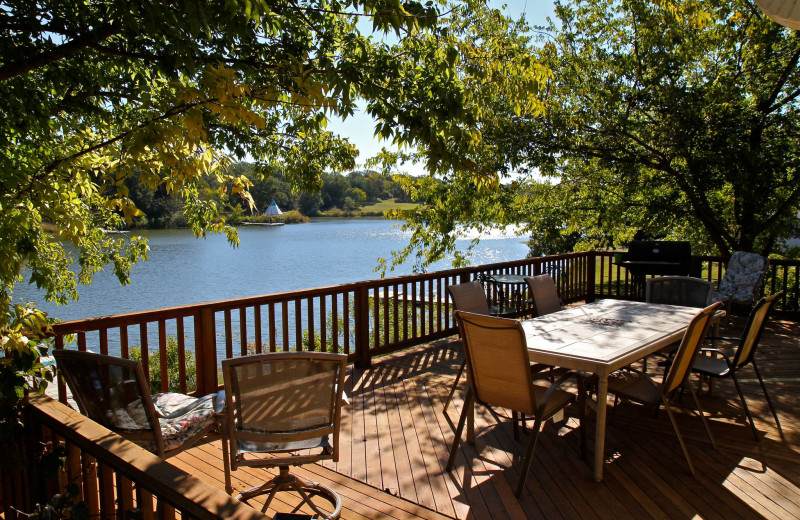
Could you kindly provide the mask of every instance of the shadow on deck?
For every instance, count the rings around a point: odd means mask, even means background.
[[[453,473],[444,470],[464,396],[465,382],[445,415],[440,411],[462,359],[459,344],[451,339],[376,359],[369,370],[349,369],[347,391],[352,403],[343,414],[340,462],[301,468],[299,474],[334,487],[345,502],[342,518],[461,518],[636,519],[649,518],[680,519],[797,518],[800,514],[800,398],[800,343],[795,322],[773,322],[761,343],[758,360],[782,423],[782,436],[776,427],[757,381],[745,368],[743,385],[762,440],[755,443],[731,380],[716,381],[711,396],[705,389],[701,395],[719,450],[713,451],[698,418],[681,412],[677,419],[695,464],[697,477],[690,476],[666,415],[634,405],[620,405],[607,428],[604,482],[594,483],[589,463],[579,459],[577,421],[573,416],[559,424],[548,423],[540,438],[525,494],[519,500],[513,495],[526,438],[514,442],[506,411],[476,408],[476,446],[462,445]],[[176,458],[175,463],[222,490],[221,450],[218,442],[198,447]],[[234,473],[234,485],[239,489],[264,480],[261,470],[240,470]],[[593,414],[589,414],[589,447],[593,446]]]

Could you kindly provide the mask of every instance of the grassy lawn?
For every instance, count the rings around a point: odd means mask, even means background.
[[[387,199],[371,205],[365,205],[362,209],[362,213],[367,213],[371,214],[376,213],[381,213],[397,209],[402,210],[414,209],[419,205],[415,203],[396,202],[396,199]]]

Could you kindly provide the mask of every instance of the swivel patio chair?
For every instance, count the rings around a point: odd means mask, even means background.
[[[688,387],[692,396],[713,448],[716,447],[711,431],[696,393],[688,382],[695,360],[707,333],[712,318],[722,304],[717,302],[701,310],[690,322],[671,364],[665,373],[661,383],[656,383],[647,373],[629,367],[611,374],[608,381],[608,392],[615,394],[615,405],[618,398],[647,405],[655,405],[657,410],[662,404],[666,410],[685,457],[690,473],[694,476],[695,472],[689,454],[679,430],[671,408],[673,402],[679,396],[681,388]]]
[[[537,316],[541,316],[561,310],[561,302],[553,279],[548,273],[531,277],[526,277],[525,280],[528,285]]]
[[[515,496],[520,497],[524,489],[540,430],[544,422],[553,417],[576,400],[576,394],[559,389],[563,383],[576,374],[569,371],[547,387],[534,384],[530,368],[530,361],[524,332],[521,324],[515,320],[472,313],[456,311],[456,316],[465,350],[470,385],[458,424],[446,468],[448,472],[452,471],[467,416],[472,412],[475,402],[490,406],[504,407],[514,412],[533,416],[535,421],[526,452]],[[585,457],[584,414],[585,401],[582,397],[579,401],[579,410],[581,441],[581,455]],[[583,395],[583,389],[579,388],[579,395]]]
[[[744,305],[751,308],[762,294],[765,274],[769,264],[767,259],[753,252],[735,251],[728,261],[724,275],[713,295],[713,301],[719,301],[724,303],[729,313],[733,305]]]
[[[716,348],[703,348],[700,352],[712,354],[711,356],[699,355],[692,370],[704,377],[713,378],[731,378],[739,395],[744,410],[756,441],[760,439],[738,378],[737,372],[750,364],[758,379],[771,412],[774,418],[779,431],[781,427],[777,414],[757,365],[755,357],[760,338],[768,319],[769,313],[775,300],[779,297],[781,293],[777,293],[760,299],[751,312],[741,338],[714,338],[732,342],[738,342],[738,346],[732,358],[722,351]],[[711,380],[709,380],[709,392],[711,388]]]
[[[58,372],[64,378],[81,413],[117,434],[164,458],[173,456],[195,445],[207,436],[217,436],[217,416],[215,409],[218,401],[224,399],[217,393],[198,398],[174,392],[160,393],[151,396],[141,362],[93,353],[69,350],[54,350],[53,355],[56,360]]]
[[[294,491],[315,514],[327,519],[339,518],[341,510],[341,500],[335,491],[318,483],[304,481],[289,471],[290,467],[326,460],[338,461],[340,420],[347,356],[343,354],[315,352],[280,352],[259,354],[223,360],[222,369],[226,395],[226,411],[222,429],[224,449],[223,453],[226,491],[232,494],[231,473],[241,467],[278,468],[278,475],[263,484],[241,492],[237,497],[245,502],[261,495],[268,495],[262,509],[265,514],[278,491]],[[325,500],[325,509],[318,503]]]

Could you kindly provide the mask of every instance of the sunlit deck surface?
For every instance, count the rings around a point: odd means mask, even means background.
[[[463,444],[452,473],[444,471],[466,387],[463,383],[445,417],[441,409],[462,358],[457,342],[449,340],[380,358],[368,370],[349,369],[347,392],[352,402],[343,415],[340,462],[297,468],[297,474],[333,487],[344,500],[343,518],[437,518],[658,519],[705,518],[709,519],[766,518],[800,518],[800,344],[797,323],[774,321],[762,341],[758,360],[782,423],[783,437],[777,429],[750,367],[741,373],[744,389],[762,439],[755,443],[731,380],[715,381],[712,396],[704,389],[700,399],[711,418],[711,427],[719,448],[713,451],[697,416],[678,412],[677,417],[698,473],[691,478],[666,414],[632,404],[620,405],[607,427],[604,481],[594,483],[590,463],[579,459],[577,421],[573,416],[564,425],[547,424],[536,448],[536,457],[522,499],[513,496],[527,435],[515,443],[507,411],[476,408],[476,446]],[[223,490],[221,451],[219,442],[197,447],[172,460],[176,464]],[[264,480],[263,470],[242,469],[234,473],[234,485],[238,490]],[[589,459],[593,442],[593,412],[589,417]],[[744,320],[736,320],[728,332],[734,333]],[[687,394],[684,405],[693,402]]]

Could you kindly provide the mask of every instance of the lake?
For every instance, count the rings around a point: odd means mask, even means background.
[[[111,272],[99,272],[91,286],[79,286],[80,299],[62,307],[43,301],[43,297],[33,286],[19,285],[14,292],[15,300],[34,301],[52,316],[65,321],[93,317],[340,284],[380,278],[375,271],[379,258],[387,258],[408,244],[410,234],[400,230],[397,222],[380,219],[316,219],[310,223],[269,227],[261,226],[243,226],[239,228],[240,246],[233,249],[222,234],[196,239],[189,230],[149,230],[135,232],[147,238],[150,247],[149,260],[134,266],[130,284],[122,287]],[[524,259],[528,251],[524,238],[499,232],[483,236],[471,258],[472,265]],[[413,273],[413,265],[409,263],[386,275],[393,276]],[[428,272],[451,268],[449,260],[430,267]],[[466,250],[470,239],[458,241],[460,250]]]

